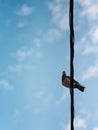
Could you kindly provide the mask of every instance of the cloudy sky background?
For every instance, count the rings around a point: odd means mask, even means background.
[[[69,76],[70,69],[69,48],[69,27],[68,22],[69,0],[16,0],[0,0],[0,130],[69,130],[70,122],[70,99],[69,90],[61,86],[61,79],[62,71],[65,70]],[[75,89],[75,121],[74,125],[76,130],[98,130],[98,81],[98,15],[98,0],[75,0],[75,15],[74,19],[75,31],[75,55],[74,64],[75,74],[75,78],[83,84],[86,88],[84,94]]]

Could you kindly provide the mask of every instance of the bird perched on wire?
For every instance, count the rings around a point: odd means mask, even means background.
[[[65,87],[70,88],[70,76],[66,76],[66,72],[64,71],[63,70],[62,79],[62,85]],[[83,92],[85,88],[85,87],[80,84],[80,83],[75,80],[73,80],[73,88],[76,88]]]

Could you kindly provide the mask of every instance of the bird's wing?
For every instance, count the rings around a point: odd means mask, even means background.
[[[70,80],[70,76],[66,76],[66,78]]]
[[[66,76],[65,81],[67,87],[70,87],[70,77],[68,76]]]
[[[74,85],[79,84],[79,82],[74,79],[73,83]],[[70,76],[66,76],[67,80],[69,80],[70,83]]]

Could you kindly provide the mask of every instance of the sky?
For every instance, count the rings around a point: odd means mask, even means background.
[[[0,130],[70,130],[70,98],[69,89],[62,87],[61,81],[62,71],[65,70],[68,76],[70,73],[70,54],[69,31],[69,0],[0,0]],[[86,87],[84,93],[81,92],[76,89],[74,91],[75,105],[75,115],[74,124],[75,130],[98,130],[98,81],[98,15],[98,0],[75,0],[74,5],[74,19],[75,41],[74,73],[74,78],[79,81],[82,85]]]

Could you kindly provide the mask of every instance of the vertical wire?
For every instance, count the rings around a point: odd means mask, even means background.
[[[74,28],[73,21],[74,7],[74,0],[70,0],[69,16],[69,20],[70,32],[70,91],[71,105],[71,110],[70,108],[71,112],[71,130],[74,130],[74,91],[73,86],[74,72],[74,62],[73,64],[74,60]]]

